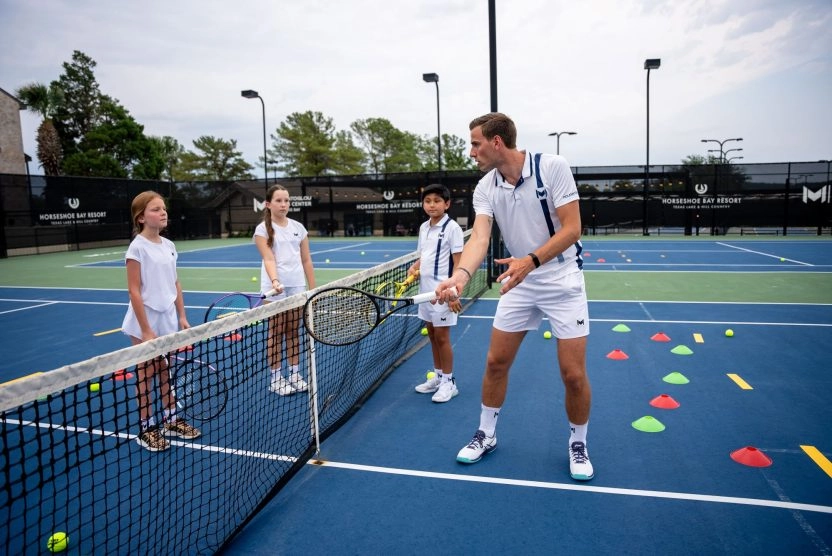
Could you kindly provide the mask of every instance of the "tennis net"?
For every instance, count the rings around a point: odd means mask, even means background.
[[[341,347],[312,344],[302,325],[304,294],[211,321],[164,337],[0,386],[0,524],[0,551],[9,554],[32,554],[46,551],[49,537],[58,532],[66,533],[71,553],[210,554],[220,550],[315,453],[319,442],[345,422],[393,369],[427,342],[414,305],[397,312],[357,344]],[[140,420],[137,392],[141,365],[152,360],[159,373],[167,373],[177,405],[177,418],[198,428],[202,435],[194,440],[165,436],[170,448],[152,453],[136,443]],[[285,396],[272,391],[269,355],[270,326],[299,327],[298,360],[309,391]],[[385,282],[403,282],[415,256],[411,254],[326,285],[350,286],[370,292],[381,291]],[[464,291],[464,310],[488,288],[487,265],[483,264]],[[165,422],[158,394],[150,411],[157,423]],[[285,360],[291,355],[285,345],[279,355]]]

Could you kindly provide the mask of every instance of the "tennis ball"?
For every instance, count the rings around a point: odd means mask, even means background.
[[[435,378],[436,377],[436,373],[433,371],[428,371],[426,374],[426,378],[429,380],[431,380]]]
[[[69,541],[69,537],[63,532],[57,532],[50,536],[47,542],[47,547],[50,552],[59,552],[63,551],[67,548]]]
[[[361,250],[360,255],[364,256],[362,255],[365,255],[365,253],[366,252],[362,251]]]
[[[785,262],[786,259],[784,258],[780,258],[781,263],[782,262]]]
[[[252,277],[251,280],[252,282],[256,282],[257,281],[257,277]]]
[[[552,331],[546,330],[543,335],[544,338],[547,339],[551,339],[552,337],[552,333],[550,332]]]
[[[428,334],[428,329],[425,327],[424,326],[421,330],[421,333],[423,336],[427,336]]]
[[[91,383],[89,386],[90,391],[93,392],[98,392],[100,388],[100,384],[98,383]]]
[[[325,259],[325,263],[328,263],[326,264],[330,263],[330,259],[326,258],[328,259]]]
[[[734,331],[731,329],[727,329],[725,332],[725,336],[728,337],[733,337],[734,335]]]

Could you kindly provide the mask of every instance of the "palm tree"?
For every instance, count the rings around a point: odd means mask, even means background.
[[[52,119],[56,109],[63,103],[63,91],[54,83],[48,87],[40,83],[32,83],[19,88],[15,94],[29,109],[44,118],[37,131],[37,154],[43,168],[45,175],[50,176],[60,175],[63,153],[60,138]]]

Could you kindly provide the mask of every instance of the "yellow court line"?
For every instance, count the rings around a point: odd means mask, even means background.
[[[97,337],[117,332],[119,332],[123,329],[119,328],[114,329],[95,333],[92,335]]]
[[[701,333],[695,333],[694,332],[693,337],[696,343],[704,343],[704,341],[703,337]]]
[[[800,446],[809,457],[828,475],[832,478],[832,462],[823,455],[816,447],[808,445],[802,445]]]
[[[745,390],[752,390],[753,388],[744,380],[738,375],[732,373],[728,373],[727,376],[733,381],[741,388]]]
[[[39,375],[44,373],[42,371],[38,371],[29,375],[10,380],[1,384],[3,385],[7,385],[15,383],[28,378],[31,377]]]

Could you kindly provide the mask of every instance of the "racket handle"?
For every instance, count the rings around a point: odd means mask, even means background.
[[[416,295],[412,297],[412,301],[416,304],[419,304],[433,301],[437,299],[435,292],[427,292],[425,293]],[[451,288],[454,295],[458,295],[456,288]]]
[[[261,296],[261,298],[266,298],[271,297],[277,295],[283,291],[283,287],[282,286],[278,289],[273,288],[271,289]]]

